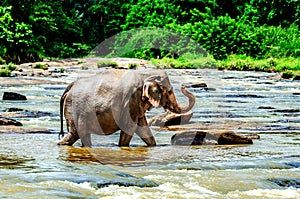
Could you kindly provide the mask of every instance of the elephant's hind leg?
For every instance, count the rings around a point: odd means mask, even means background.
[[[64,138],[57,143],[59,145],[65,145],[72,146],[79,138],[80,137],[76,134],[70,133],[68,133]]]
[[[61,140],[56,144],[61,145],[65,145],[72,146],[79,138],[79,136],[76,130],[74,122],[67,116],[69,115],[66,115],[66,121],[68,130],[68,134]]]

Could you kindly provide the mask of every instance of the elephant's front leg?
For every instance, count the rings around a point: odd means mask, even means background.
[[[149,127],[145,115],[144,117],[139,119],[138,121],[138,125],[136,131],[137,135],[148,145],[146,146],[155,146],[156,144],[156,142],[154,136],[153,136]]]
[[[129,146],[129,144],[132,138],[132,134],[129,134],[122,130],[121,131],[119,141],[119,147],[125,146]]]
[[[91,142],[91,133],[90,135],[89,133],[81,137],[82,147],[91,147],[92,143]]]

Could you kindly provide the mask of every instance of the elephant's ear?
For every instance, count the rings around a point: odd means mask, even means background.
[[[161,93],[156,96],[151,96],[151,94],[149,94],[149,89],[150,89],[155,86],[157,87],[156,82],[145,82],[143,86],[142,98],[143,97],[149,98],[148,99],[148,101],[156,108],[160,106]]]

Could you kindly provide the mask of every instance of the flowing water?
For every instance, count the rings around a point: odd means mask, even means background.
[[[16,119],[24,124],[23,128],[27,129],[36,128],[44,128],[51,129],[52,134],[0,134],[0,198],[7,198],[149,198],[300,198],[300,81],[279,80],[276,74],[266,73],[207,70],[190,70],[183,74],[181,71],[168,70],[178,100],[183,104],[186,100],[180,92],[179,83],[205,82],[209,89],[189,88],[196,95],[197,99],[193,112],[192,122],[196,122],[203,125],[210,129],[229,129],[239,133],[259,134],[260,140],[254,140],[254,145],[228,146],[170,146],[170,138],[175,132],[153,128],[152,131],[157,141],[158,146],[151,148],[144,147],[144,143],[136,137],[133,138],[130,148],[117,148],[118,133],[110,136],[93,136],[93,148],[81,148],[79,142],[72,147],[62,146],[57,146],[59,127],[59,99],[67,84],[55,84],[0,86],[0,96],[5,91],[12,91],[21,93],[27,96],[28,101],[1,101],[0,109],[2,113],[8,108],[14,107],[30,111],[41,111],[49,113],[38,117],[21,117]],[[59,80],[69,82],[76,78],[76,73],[72,75]],[[148,116],[160,114],[162,110],[157,109],[149,111]]]

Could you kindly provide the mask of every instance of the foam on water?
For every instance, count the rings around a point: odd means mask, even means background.
[[[296,199],[300,198],[300,189],[292,188],[289,188],[285,189],[258,189],[246,191],[236,191],[226,194],[227,197],[232,198],[246,198],[244,199],[251,198],[277,198],[275,199],[281,198],[286,199],[288,198],[292,199]]]

